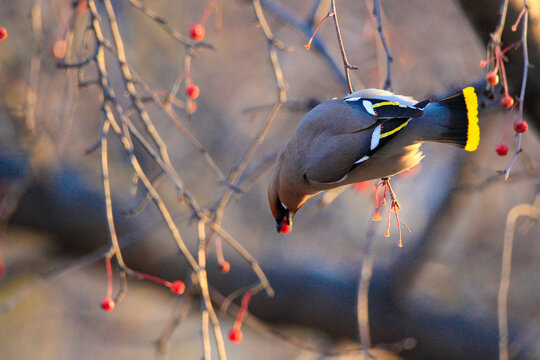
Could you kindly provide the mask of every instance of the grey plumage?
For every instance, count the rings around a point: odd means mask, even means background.
[[[460,93],[438,102],[424,101],[420,103],[413,98],[394,94],[379,89],[366,89],[353,93],[342,99],[325,101],[307,113],[301,121],[297,130],[276,161],[268,191],[269,204],[278,225],[278,231],[287,232],[292,225],[292,217],[307,199],[321,191],[357,182],[391,176],[414,166],[424,157],[419,149],[422,141],[446,142],[463,147],[476,148],[478,139],[467,139],[472,133],[477,134],[476,97],[470,87]],[[285,219],[288,227],[282,227]]]

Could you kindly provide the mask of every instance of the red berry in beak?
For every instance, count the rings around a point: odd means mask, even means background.
[[[291,231],[291,227],[288,219],[284,219],[279,228],[279,233],[283,233],[283,234],[287,233]]]

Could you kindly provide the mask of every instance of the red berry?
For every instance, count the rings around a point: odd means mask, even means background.
[[[232,343],[239,343],[242,341],[243,337],[242,331],[239,328],[233,327],[230,331],[228,335],[229,339]]]
[[[219,268],[220,272],[224,273],[228,273],[230,270],[231,266],[229,262],[225,260],[219,263]]]
[[[291,227],[288,220],[286,219],[284,219],[279,228],[279,233],[284,233],[282,234],[289,233],[291,231]]]
[[[510,96],[509,95],[505,95],[501,100],[501,105],[506,108],[510,108],[512,107],[514,103],[514,99]]]
[[[8,36],[8,33],[6,28],[2,27],[0,29],[0,41],[1,41],[5,40]]]
[[[172,282],[170,286],[170,288],[171,292],[172,292],[179,295],[184,293],[185,289],[185,283],[179,280],[175,280],[177,281]]]
[[[200,94],[200,90],[198,86],[191,84],[193,85],[189,85],[186,90],[186,96],[191,99],[195,99],[199,97]]]
[[[109,297],[107,297],[101,302],[101,306],[103,310],[108,311],[112,311],[115,307],[115,303],[113,299]]]
[[[205,35],[205,29],[203,25],[198,23],[196,23],[191,26],[189,30],[190,36],[193,39],[197,41],[200,41],[204,39]]]
[[[523,133],[527,131],[528,126],[527,122],[523,120],[518,120],[520,121],[515,122],[513,126],[514,129],[516,133]]]
[[[508,152],[509,148],[508,147],[505,143],[502,143],[498,145],[495,150],[498,155],[501,156],[506,156]]]
[[[486,76],[486,81],[491,85],[497,85],[499,82],[499,77],[495,72],[491,71]]]

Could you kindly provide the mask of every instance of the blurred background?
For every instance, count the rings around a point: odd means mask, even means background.
[[[73,51],[79,54],[89,15],[82,1],[0,1],[0,27],[6,27],[10,36],[0,43],[0,359],[147,359],[158,358],[197,359],[202,357],[199,293],[195,290],[179,297],[153,283],[130,280],[127,295],[110,314],[99,308],[107,287],[103,256],[110,238],[107,230],[99,151],[88,152],[100,139],[103,117],[98,87],[77,88],[77,69],[58,69],[57,62],[64,56],[66,35],[74,28]],[[507,182],[496,172],[507,167],[517,143],[510,127],[506,142],[511,150],[506,157],[497,156],[495,148],[501,141],[509,112],[488,96],[480,112],[481,141],[478,151],[470,153],[442,144],[423,144],[426,157],[419,166],[394,178],[392,182],[401,204],[400,219],[410,230],[403,233],[404,248],[397,248],[397,229],[392,221],[391,236],[385,238],[386,210],[369,249],[374,268],[369,291],[369,321],[374,359],[490,359],[498,357],[497,303],[506,215],[516,204],[533,203],[539,189],[539,95],[540,3],[529,1],[529,47],[531,64],[524,107],[529,130],[523,134],[522,148]],[[311,198],[295,218],[294,232],[286,235],[277,234],[265,195],[272,159],[293,133],[303,115],[319,102],[347,94],[333,21],[325,21],[310,52],[304,48],[314,28],[328,11],[331,1],[303,1],[263,0],[261,5],[271,30],[285,49],[276,53],[286,85],[286,100],[240,179],[240,187],[253,179],[258,180],[244,193],[234,198],[224,212],[223,225],[259,262],[277,294],[272,299],[261,292],[252,298],[241,344],[225,343],[230,359],[352,359],[360,357],[356,305],[360,270],[368,249],[367,234],[372,225],[374,182]],[[208,48],[198,48],[191,59],[191,77],[201,90],[192,116],[184,109],[184,82],[173,111],[226,176],[239,163],[276,102],[278,90],[269,55],[270,47],[258,22],[252,1],[217,1],[205,25]],[[485,46],[498,21],[499,1],[418,0],[403,2],[381,0],[383,26],[393,57],[392,90],[421,100],[443,96],[469,85],[484,87],[485,70],[478,65],[485,56]],[[118,138],[110,133],[109,154],[115,222],[128,266],[170,280],[188,280],[189,268],[152,203],[135,216],[125,215],[147,195],[142,191],[131,195],[132,168]],[[516,224],[508,305],[510,356],[517,359],[540,359],[540,227],[537,221],[521,217]],[[127,61],[150,88],[135,84],[142,96],[167,94],[185,71],[186,47],[174,40],[161,26],[125,0],[112,1],[126,47]],[[359,68],[351,73],[354,88],[382,87],[386,74],[386,56],[379,37],[372,1],[338,0],[338,17],[349,62]],[[174,125],[160,107],[148,102],[145,107],[168,148],[172,163],[189,191],[205,209],[214,209],[226,188],[198,150]],[[225,296],[257,280],[248,263],[224,243],[225,258],[232,264],[229,274],[220,273],[213,247],[208,254],[208,274],[217,309]],[[144,5],[166,20],[169,26],[185,36],[213,1],[145,0]],[[197,226],[188,207],[177,200],[176,190],[166,179],[157,186],[192,253],[197,253]],[[506,54],[510,93],[517,96],[521,86],[523,63],[521,47]],[[110,82],[129,112],[128,97],[123,95],[123,80],[112,52],[106,53]],[[511,0],[503,44],[519,41],[521,34],[509,29],[524,4]],[[142,148],[134,150],[149,177],[159,175],[159,169]],[[219,316],[225,335],[234,324],[235,305]],[[181,319],[167,346],[157,346],[175,315]],[[112,41],[102,1],[96,1],[106,39]],[[96,78],[95,66],[84,72],[87,80]]]

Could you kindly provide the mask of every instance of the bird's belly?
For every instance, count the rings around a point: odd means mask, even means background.
[[[411,168],[419,163],[423,157],[422,152],[419,150],[420,144],[415,144],[400,149],[401,151],[384,152],[382,148],[380,152],[375,154],[369,159],[363,162],[349,173],[346,179],[344,179],[343,185],[348,184],[391,176]]]

